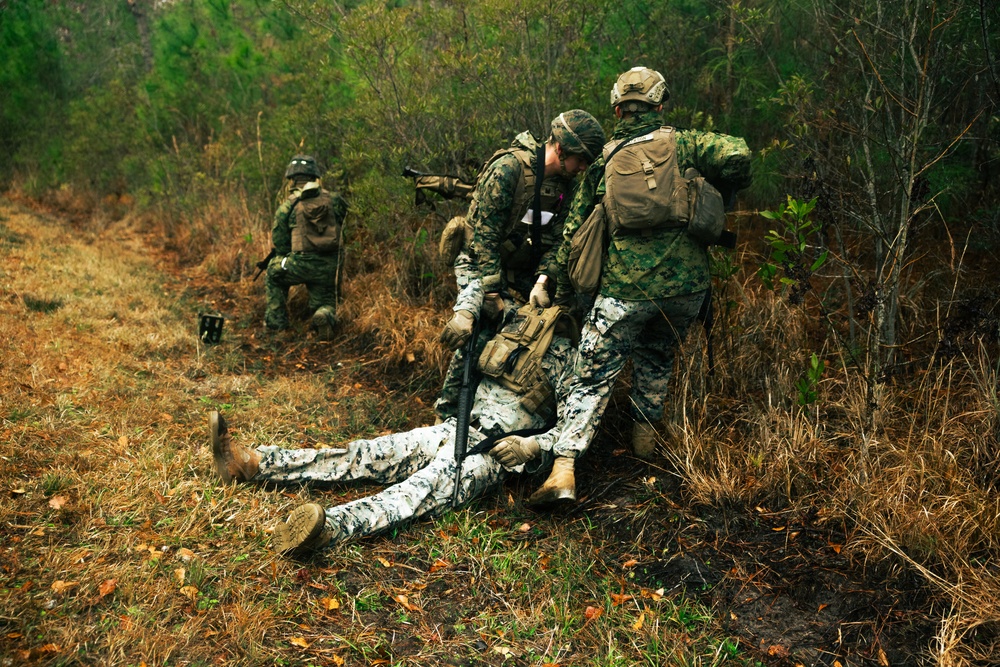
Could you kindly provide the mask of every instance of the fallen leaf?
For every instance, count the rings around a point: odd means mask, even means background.
[[[161,413],[160,418],[169,423],[174,421],[174,417],[171,415],[167,413]]]
[[[836,554],[840,554],[843,545],[830,543],[829,545],[833,550]]]
[[[512,656],[514,652],[512,648],[500,646],[494,646],[492,651],[505,657],[509,657]]]
[[[818,608],[818,612],[820,612],[824,609],[829,606],[828,604],[824,603],[825,604],[820,604]]]
[[[26,494],[26,489],[22,488],[18,488],[14,489],[11,489],[11,493],[15,495],[22,495]]]
[[[623,594],[610,594],[611,599],[614,606],[618,606],[629,600],[633,599],[633,595]]]
[[[190,599],[192,602],[196,602],[199,591],[195,586],[191,585],[187,585],[182,587],[181,587],[179,592]]]
[[[377,557],[377,559],[383,566],[387,568],[392,567],[392,564],[386,559],[382,557]]]
[[[878,660],[879,664],[883,667],[890,667],[890,664],[885,653],[881,647],[878,650]]]
[[[635,559],[630,559],[624,563],[623,564],[623,568],[629,568],[633,567],[639,563],[639,561]]]
[[[659,601],[663,598],[664,594],[664,589],[659,589],[656,591],[652,591],[648,589],[642,588],[640,593],[643,598],[647,598],[651,599],[655,602]]]
[[[645,615],[643,611],[639,617],[636,621],[632,626],[633,630],[639,631],[643,627]]]
[[[72,581],[56,580],[51,584],[51,590],[57,594],[61,594],[75,587],[79,586],[79,582]]]
[[[779,527],[774,527],[773,526],[772,531],[779,532],[783,531],[787,528],[784,526],[777,526]]]
[[[335,599],[327,597],[320,600],[320,604],[325,610],[330,611],[337,609],[340,607],[339,601]]]
[[[50,507],[57,510],[61,509],[68,501],[67,497],[60,495],[58,495],[51,498],[48,503]]]
[[[839,660],[835,660],[833,663],[832,667],[843,667],[842,662],[841,664]]]
[[[116,587],[116,579],[106,579],[100,584],[98,589],[101,598],[105,597],[109,595],[115,591]]]
[[[118,442],[120,446],[120,447],[125,448],[128,446],[129,442],[128,437],[124,435],[123,435],[119,437]]]
[[[767,652],[769,656],[780,657],[787,657],[789,654],[789,649],[783,646],[779,645],[772,645],[768,647]]]
[[[177,555],[178,558],[185,562],[189,562],[195,557],[195,553],[191,550],[187,548],[182,548],[178,550]]]
[[[529,532],[531,529],[531,524],[526,522],[519,526],[518,531],[524,533]]]
[[[332,660],[333,664],[339,667],[345,664],[345,660],[341,657],[335,654],[332,656]]]
[[[416,606],[409,602],[408,597],[402,594],[398,594],[392,598],[402,606],[409,611],[419,611],[419,607]]]
[[[542,553],[537,560],[537,564],[542,571],[548,570],[550,563],[550,556],[546,554]]]
[[[309,643],[302,637],[294,637],[290,639],[290,643],[296,646],[303,648],[309,648]]]
[[[599,608],[592,606],[587,606],[585,609],[584,615],[587,620],[593,620],[599,618],[603,614],[603,610]]]
[[[408,363],[413,363],[415,360],[415,355],[411,352],[407,352],[405,356],[406,359]]]
[[[173,571],[174,576],[177,581],[179,585],[183,585],[185,581],[186,570],[182,567],[183,568],[178,568]]]
[[[429,572],[433,573],[439,570],[447,568],[451,565],[448,561],[439,558],[429,567]]]

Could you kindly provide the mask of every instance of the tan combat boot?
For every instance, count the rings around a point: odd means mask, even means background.
[[[549,476],[543,485],[528,498],[527,503],[530,506],[550,505],[556,503],[570,503],[576,501],[574,466],[574,459],[569,457],[556,457]]]
[[[234,481],[246,482],[253,478],[259,472],[260,455],[256,452],[237,443],[233,443],[229,434],[226,422],[218,411],[211,411],[210,416],[210,432],[213,456],[217,474],[221,477],[224,483],[228,484]]]
[[[273,548],[277,553],[287,556],[302,556],[319,549],[326,545],[330,540],[331,534],[325,530],[326,519],[325,510],[321,505],[314,503],[308,503],[295,508],[288,516],[285,521],[279,522],[275,527],[273,535]]]
[[[647,422],[635,422],[632,434],[632,449],[634,454],[639,458],[646,460],[650,460],[654,458],[656,454],[657,436],[656,429],[654,425]]]

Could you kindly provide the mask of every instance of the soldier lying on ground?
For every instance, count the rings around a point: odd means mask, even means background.
[[[285,483],[369,482],[392,485],[379,493],[330,508],[311,502],[295,509],[274,530],[274,550],[287,555],[300,555],[352,537],[372,534],[444,509],[452,503],[456,473],[455,446],[456,419],[452,418],[433,426],[352,442],[339,449],[286,449],[266,445],[252,450],[232,440],[223,417],[214,411],[209,418],[215,469],[224,482]],[[488,453],[472,453],[463,461],[458,501],[463,503],[500,485],[510,472],[535,471],[550,461],[549,451],[559,427],[544,432],[554,421],[555,406],[576,353],[567,337],[553,334],[549,343],[524,351],[516,361],[536,358],[537,373],[525,373],[536,380],[516,390],[511,388],[508,360],[502,357],[518,345],[493,345],[483,356],[484,377],[477,389],[471,411],[469,448],[486,439],[526,428],[543,432],[528,436],[509,435],[500,440]],[[516,312],[508,311],[508,324],[498,336],[498,340],[535,327],[524,325],[527,310],[551,323],[561,319],[559,307],[541,310],[528,307]],[[542,504],[560,499],[533,496],[528,502]]]

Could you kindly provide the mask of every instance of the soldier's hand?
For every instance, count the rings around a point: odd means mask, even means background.
[[[540,308],[547,308],[551,306],[552,302],[544,281],[539,281],[533,286],[529,296],[529,302],[533,307]]]
[[[513,435],[502,439],[490,450],[489,454],[500,463],[509,470],[540,457],[540,447],[535,437],[522,437]]]
[[[464,310],[458,310],[453,316],[446,325],[440,335],[440,340],[450,349],[455,350],[466,344],[472,333],[474,322],[474,317],[471,312]]]

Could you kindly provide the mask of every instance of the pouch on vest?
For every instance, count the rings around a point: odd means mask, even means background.
[[[593,294],[599,289],[607,241],[606,213],[602,203],[598,203],[590,215],[572,236],[568,258],[567,268],[570,281],[575,290],[580,293]]]
[[[541,367],[541,361],[552,341],[557,325],[564,313],[560,306],[554,306],[546,309],[536,308],[528,304],[518,310],[513,321],[487,343],[479,359],[479,368],[483,374],[494,378],[507,388],[521,395],[521,403],[528,411],[543,416],[555,409],[554,392]]]
[[[694,238],[706,246],[718,243],[725,229],[726,220],[725,215],[725,207],[721,193],[694,168],[688,168],[685,172],[684,177],[689,183],[689,191],[691,215],[686,231]]]
[[[438,247],[439,253],[449,266],[453,265],[460,253],[467,248],[471,248],[474,232],[464,216],[454,216],[446,225],[442,232]]]
[[[607,163],[605,169],[606,194],[604,201],[609,223],[613,232],[619,229],[642,230],[664,227],[685,227],[689,221],[690,209],[687,180],[682,177],[679,171],[676,154],[676,134],[673,128],[663,127],[644,135],[627,140],[624,145],[619,147],[619,142],[612,142],[605,146],[604,152]]]
[[[341,230],[334,207],[334,202],[329,194],[318,187],[303,189],[295,210],[296,224],[292,231],[292,251],[297,252],[308,252],[322,254],[334,254],[339,247]]]

